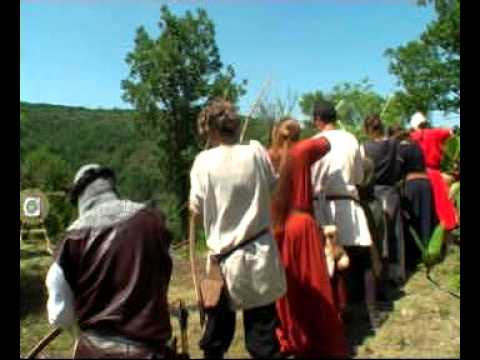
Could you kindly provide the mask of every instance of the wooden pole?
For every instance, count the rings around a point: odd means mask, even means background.
[[[390,104],[394,97],[394,95],[390,95],[385,105],[380,114],[380,118],[382,118],[386,110]]]
[[[243,142],[246,132],[250,118],[252,117],[254,112],[258,106],[262,97],[271,83],[271,79],[270,78],[265,81],[265,82],[262,87],[260,92],[255,101],[243,125],[243,126],[240,137],[240,143]]]

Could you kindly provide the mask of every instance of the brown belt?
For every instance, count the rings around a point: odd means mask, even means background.
[[[406,175],[405,180],[407,181],[421,179],[429,179],[427,174],[424,172],[414,172]]]

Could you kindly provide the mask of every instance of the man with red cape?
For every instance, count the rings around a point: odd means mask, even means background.
[[[450,231],[458,226],[458,221],[456,212],[453,204],[449,196],[449,192],[447,184],[442,175],[440,168],[443,155],[443,148],[448,138],[452,136],[453,132],[451,129],[437,128],[429,128],[427,120],[425,116],[420,112],[416,112],[412,117],[410,124],[413,129],[410,135],[411,139],[418,143],[422,150],[424,155],[427,174],[430,180],[433,190],[435,207],[438,219],[445,230]]]

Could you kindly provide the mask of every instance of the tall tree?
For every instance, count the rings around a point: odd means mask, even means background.
[[[399,83],[405,91],[403,99],[404,106],[412,112],[416,110],[428,111],[435,110],[458,112],[460,107],[460,0],[418,0],[418,4],[424,6],[433,3],[437,16],[436,20],[430,23],[418,39],[393,49],[387,49],[385,53],[391,60],[389,71],[397,77]]]
[[[303,94],[299,103],[301,109],[304,115],[311,119],[315,102],[327,101],[333,104],[337,110],[337,118],[339,121],[339,126],[353,133],[362,140],[363,138],[363,121],[366,116],[373,113],[381,114],[388,100],[373,90],[373,86],[368,78],[364,78],[358,82],[345,82],[336,84],[330,91],[322,91],[318,90],[313,92]],[[389,113],[385,112],[384,119],[388,119],[387,123],[400,122],[402,118],[398,116],[398,103],[393,108],[391,103],[388,107]],[[313,127],[312,121],[306,121],[304,134],[309,135],[312,133],[309,129]],[[395,121],[390,120],[395,118]]]
[[[373,87],[367,77],[356,83],[346,82],[337,84],[329,91],[317,91],[306,93],[302,96],[299,104],[303,113],[311,119],[314,103],[318,101],[328,101],[338,107],[338,117],[340,121],[346,125],[353,126],[360,125],[365,116],[371,113],[380,113],[385,102],[384,98],[373,90]]]
[[[122,81],[123,99],[132,104],[137,112],[137,122],[139,131],[146,139],[154,140],[163,156],[159,156],[158,166],[166,178],[158,185],[159,189],[176,194],[179,209],[187,201],[189,180],[188,174],[194,155],[199,149],[196,133],[196,117],[202,104],[216,96],[222,96],[234,102],[244,93],[245,81],[240,84],[234,82],[235,73],[232,66],[224,66],[221,61],[218,48],[215,41],[215,29],[205,10],[199,8],[194,16],[189,10],[182,16],[175,16],[166,6],[162,6],[159,26],[161,33],[157,39],[152,39],[143,26],[137,29],[134,50],[127,55],[126,61],[130,68],[129,78]]]

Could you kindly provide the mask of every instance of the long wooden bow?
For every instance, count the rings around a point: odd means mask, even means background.
[[[192,277],[199,312],[200,320],[200,324],[203,329],[205,321],[205,314],[203,306],[203,299],[200,287],[200,283],[198,274],[198,270],[195,257],[195,250],[196,236],[195,231],[196,215],[192,213],[189,220],[189,234],[188,232],[189,240],[189,245],[190,261]]]
[[[49,332],[28,354],[25,358],[28,359],[34,359],[47,345],[62,333],[62,329],[60,328],[55,328]]]
[[[266,91],[270,85],[271,84],[271,80],[269,77],[264,83],[259,94],[256,99],[243,125],[243,126],[240,137],[240,143],[242,143],[244,139],[249,122],[250,118],[253,116],[254,112],[260,103],[260,101]]]

